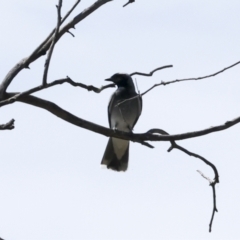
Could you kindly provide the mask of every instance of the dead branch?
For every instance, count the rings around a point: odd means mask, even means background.
[[[134,142],[159,141],[174,141],[187,139],[201,136],[226,129],[231,127],[240,122],[240,117],[227,122],[221,125],[205,129],[198,131],[172,135],[160,135],[152,134],[151,130],[145,133],[140,134],[136,134],[118,131],[119,130],[113,130],[93,123],[77,117],[61,108],[54,103],[29,95],[24,95],[16,99],[17,101],[22,102],[38,107],[42,108],[50,112],[56,116],[70,123],[80,127],[108,137],[114,137],[126,140],[130,140]],[[6,100],[20,93],[6,93]]]
[[[209,178],[204,175],[201,171],[197,170],[201,175],[204,178],[209,181],[211,188],[212,186],[213,196],[213,209],[211,219],[209,225],[209,232],[211,232],[212,228],[213,219],[214,219],[215,212],[218,212],[216,205],[216,193],[215,186],[217,183],[217,181],[215,180],[213,181]]]
[[[151,76],[152,76],[154,72],[167,68],[173,67],[173,65],[168,65],[164,66],[157,68],[153,70],[149,73],[134,72],[134,73],[129,74],[130,76],[137,75],[148,76],[146,77]]]
[[[46,59],[44,67],[44,70],[42,83],[43,87],[45,84],[46,86],[47,80],[48,71],[51,59],[53,53],[54,47],[56,43],[59,30],[59,29],[61,22],[61,12],[62,4],[62,0],[59,0],[59,2],[57,6],[57,24],[54,36],[52,40],[52,42]]]
[[[44,85],[41,85],[20,93],[18,93],[15,95],[2,101],[0,101],[0,107],[6,105],[13,103],[23,96],[32,94],[33,93],[52,87],[56,85],[60,85],[64,83],[68,83],[73,86],[75,87],[79,87],[89,90],[87,91],[92,91],[96,93],[99,93],[105,89],[112,87],[115,87],[115,84],[110,84],[103,86],[100,88],[90,85],[86,85],[81,83],[74,82],[72,79],[67,76],[66,78],[62,79],[56,80],[43,86]]]
[[[153,85],[153,86],[141,94],[142,96],[144,95],[153,89],[153,88],[163,85],[163,86],[178,82],[189,81],[196,80],[200,80],[212,77],[217,75],[231,68],[232,68],[240,63],[240,61],[237,62],[219,71],[209,75],[201,77],[194,78],[178,79],[166,82],[162,81],[161,83]]]
[[[54,28],[43,42],[36,48],[28,58],[27,57],[25,61],[27,65],[28,68],[28,64],[30,64],[34,58],[42,48],[49,40],[52,37],[56,30],[56,28]],[[62,19],[61,22],[60,27],[69,16],[72,12],[77,6],[80,2],[82,0],[77,0],[75,4],[73,6]]]
[[[174,142],[174,145],[171,146],[171,150],[170,151],[175,148],[181,151],[182,151],[190,156],[192,156],[201,160],[213,169],[215,175],[214,180],[212,180],[205,176],[199,171],[198,172],[206,179],[210,182],[210,186],[212,187],[213,195],[213,209],[211,219],[209,225],[209,231],[210,233],[212,229],[212,225],[215,213],[216,212],[218,211],[216,207],[216,193],[215,186],[218,182],[219,184],[219,177],[217,169],[213,163],[212,165],[212,163],[201,156],[192,152],[191,152],[184,148],[178,145]]]
[[[142,96],[143,96],[149,92],[156,87],[163,85],[163,86],[178,82],[188,81],[193,80],[199,80],[215,76],[237,65],[240,63],[240,61],[237,62],[217,72],[210,75],[205,76],[196,78],[190,78],[182,79],[178,79],[166,82],[162,81],[161,83],[157,84],[154,85],[147,90],[141,94],[139,95]],[[167,66],[160,67],[150,72],[149,74],[145,73],[135,72],[130,74],[130,76],[132,76],[136,74],[146,76],[152,76],[155,71],[160,70],[166,68],[172,67],[172,65],[165,65]],[[140,96],[138,95],[131,98],[125,100],[117,104],[117,107],[125,102],[130,101]]]
[[[13,119],[8,122],[8,123],[0,125],[0,130],[10,130],[14,129],[14,121],[16,120]]]
[[[57,41],[66,33],[72,28],[74,29],[76,24],[77,24],[92,13],[100,7],[109,2],[113,0],[98,0],[94,3],[88,8],[84,10],[79,14],[76,16],[67,24],[60,30],[58,36]],[[49,48],[51,43],[51,39],[49,39],[39,52],[40,54],[42,51],[45,52],[47,51],[45,50]]]
[[[210,183],[208,184],[212,184],[213,182],[213,180],[206,176],[199,170],[197,170],[198,173]]]
[[[53,36],[55,29],[54,29],[38,48],[28,57],[23,59],[16,64],[7,74],[0,85],[0,100],[2,100],[6,91],[8,87],[11,83],[13,79],[17,76],[17,74],[25,68],[28,68],[29,65],[40,57],[46,54],[50,47],[52,42]],[[59,31],[56,41],[56,42],[66,33],[77,24],[96,10],[105,4],[113,0],[98,0],[94,3],[88,8],[83,11],[75,17]]]
[[[72,12],[77,6],[81,1],[82,0],[77,0],[75,4],[73,6],[66,14],[62,19],[61,22],[61,26],[64,22],[69,16]]]
[[[211,167],[214,173],[214,180],[211,180],[211,179],[207,177],[198,170],[198,171],[204,178],[208,180],[213,191],[213,209],[211,219],[209,225],[209,232],[211,232],[212,226],[213,221],[215,213],[216,212],[218,211],[216,207],[216,195],[215,186],[218,182],[219,184],[219,176],[218,171],[215,165],[206,159],[199,155],[189,151],[186,149],[178,145],[175,141],[171,140],[171,146],[168,150],[168,152],[172,151],[173,149],[177,149],[185,153],[190,156],[192,156],[201,160],[206,164]],[[148,132],[148,133],[155,134],[169,135],[167,132],[161,129],[153,129],[149,131]]]

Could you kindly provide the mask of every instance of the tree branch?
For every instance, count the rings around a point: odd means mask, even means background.
[[[153,70],[149,73],[134,72],[134,73],[129,74],[130,76],[137,75],[148,76],[152,76],[154,72],[167,68],[170,68],[174,66],[172,65],[167,65],[165,66],[164,66],[157,68]]]
[[[203,177],[209,181],[211,188],[212,186],[213,196],[213,209],[211,219],[209,225],[209,231],[210,233],[212,229],[212,225],[215,213],[216,212],[218,211],[216,205],[216,193],[215,186],[218,182],[219,184],[219,177],[217,169],[213,163],[212,165],[212,163],[201,156],[192,152],[191,152],[184,148],[178,145],[174,142],[170,149],[171,149],[170,151],[175,148],[179,150],[184,152],[185,153],[190,156],[192,156],[201,160],[206,164],[212,168],[214,172],[215,176],[213,181],[204,175],[198,170],[198,171]]]
[[[114,0],[98,0],[94,3],[88,8],[84,10],[79,14],[72,19],[74,20],[72,20],[62,28],[59,32],[58,36],[57,41],[67,32],[72,28],[74,29],[76,24],[77,24],[85,18],[96,10],[100,7],[109,2]],[[48,48],[49,48],[51,43],[51,39],[50,38],[47,42],[39,52],[39,53],[43,52],[41,51],[46,52]]]
[[[33,62],[40,57],[46,54],[46,53],[50,47],[52,42],[53,34],[55,32],[55,28],[38,48],[28,57],[23,59],[20,61],[11,69],[3,80],[0,86],[0,100],[2,100],[6,91],[8,87],[11,83],[12,81],[22,69],[27,68],[28,68],[29,64]],[[111,0],[98,0],[88,8],[83,11],[79,14],[71,21],[60,30],[58,36],[56,40],[56,42],[67,32],[77,24],[96,10],[108,2],[113,1]]]
[[[200,80],[212,77],[217,75],[231,68],[232,68],[240,63],[240,61],[237,62],[219,71],[209,75],[201,77],[194,78],[178,79],[166,82],[162,81],[161,83],[153,85],[153,86],[141,94],[142,96],[149,92],[150,91],[154,88],[159,86],[164,85],[164,86],[170,84],[178,82],[189,81],[196,80]]]
[[[62,19],[61,22],[61,26],[64,22],[69,16],[72,12],[77,6],[81,1],[82,0],[77,0],[75,4],[73,6]]]
[[[206,176],[198,170],[197,170],[201,175],[204,178],[208,180],[213,191],[213,209],[211,219],[209,225],[209,232],[211,232],[213,220],[214,218],[215,212],[217,212],[216,203],[216,195],[215,186],[218,182],[219,184],[219,176],[218,171],[214,164],[209,161],[201,156],[192,152],[191,152],[184,148],[178,145],[175,141],[171,140],[171,146],[168,150],[168,152],[172,151],[174,148],[179,150],[185,153],[190,156],[192,156],[201,160],[207,165],[211,167],[215,175],[214,180],[212,180]],[[155,134],[155,133],[165,135],[169,135],[167,132],[161,129],[153,129],[149,131],[148,132],[148,133]]]
[[[26,61],[27,67],[37,55],[38,53],[42,48],[48,41],[53,35],[55,33],[56,29],[57,28],[54,28],[44,41],[36,48],[28,58],[26,58]],[[77,6],[80,2],[82,0],[77,0],[75,4],[73,6],[62,19],[60,25],[62,25],[66,19],[67,19],[72,12]],[[42,54],[42,55],[46,55],[44,54],[46,53]]]
[[[40,85],[36,87],[20,93],[18,93],[15,95],[5,100],[1,101],[0,102],[0,107],[6,105],[13,103],[23,96],[32,94],[33,93],[52,87],[56,85],[60,85],[64,83],[68,83],[73,86],[76,87],[80,87],[88,90],[89,91],[94,91],[95,93],[99,93],[105,89],[112,87],[115,87],[115,84],[110,84],[103,86],[100,88],[95,87],[91,85],[87,85],[80,83],[75,82],[70,78],[67,76],[66,78],[62,79],[56,80],[43,86],[44,85]]]
[[[231,127],[240,122],[240,117],[233,120],[227,122],[221,125],[205,129],[198,131],[172,135],[156,135],[151,133],[154,129],[142,134],[136,134],[109,129],[77,117],[70,113],[64,110],[55,104],[49,101],[44,100],[33,96],[25,95],[18,98],[17,101],[23,102],[34,106],[42,108],[50,112],[56,116],[70,123],[80,127],[94,132],[100,134],[110,137],[114,137],[141,143],[147,141],[163,141],[182,140],[201,136],[226,129]],[[10,98],[20,93],[6,93],[6,98]]]
[[[240,61],[236,63],[217,72],[213,74],[202,77],[195,78],[179,79],[174,80],[166,82],[162,81],[161,83],[157,84],[154,85],[144,92],[143,93],[128,99],[125,100],[117,104],[117,107],[125,102],[130,101],[134,99],[139,97],[139,95],[142,96],[143,96],[149,92],[156,87],[163,85],[165,86],[166,85],[178,82],[188,81],[193,80],[199,80],[215,76],[237,65],[240,63]],[[153,75],[153,73],[159,70],[166,68],[172,67],[172,65],[165,65],[167,66],[160,67],[155,69],[148,74],[149,73],[145,73],[135,72],[130,74],[130,76],[136,75],[151,76]]]
[[[61,22],[61,12],[62,4],[62,0],[59,0],[59,2],[57,6],[57,24],[54,36],[52,40],[52,42],[46,59],[44,69],[42,84],[43,86],[46,85],[47,81],[47,79],[48,71],[51,59],[53,53],[54,47],[56,43],[59,30],[59,29]]]
[[[16,120],[13,119],[8,122],[8,123],[0,125],[0,130],[10,130],[14,129],[14,121]]]

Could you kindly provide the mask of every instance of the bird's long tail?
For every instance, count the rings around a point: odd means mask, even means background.
[[[129,146],[129,141],[115,138],[109,138],[109,140],[103,157],[101,163],[102,165],[106,165],[108,169],[109,168],[116,171],[126,171],[128,167]]]

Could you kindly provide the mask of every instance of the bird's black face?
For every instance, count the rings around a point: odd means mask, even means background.
[[[114,83],[119,87],[128,87],[133,85],[132,78],[127,74],[122,74],[118,73],[114,74],[111,78],[105,80],[108,81],[112,81]]]

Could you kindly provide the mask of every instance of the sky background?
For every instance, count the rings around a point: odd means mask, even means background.
[[[178,144],[206,158],[217,166],[221,181],[216,187],[218,212],[215,216],[212,233],[207,232],[212,210],[212,191],[207,181],[198,174],[197,170],[202,171],[206,176],[213,178],[213,171],[200,161],[177,150],[168,153],[169,142],[154,142],[155,149],[151,149],[136,143],[131,143],[129,169],[123,174],[100,168],[100,164],[108,139],[105,137],[72,125],[42,109],[21,103],[15,103],[0,108],[0,124],[6,123],[12,118],[16,119],[14,131],[0,131],[0,237],[9,240],[113,240],[202,239],[206,240],[219,239],[233,240],[240,239],[240,173],[240,124],[227,130],[188,140],[179,141]],[[55,47],[50,67],[48,80],[51,81],[69,76],[75,81],[99,87],[105,84],[104,80],[117,72],[131,73],[137,71],[147,72],[164,65],[173,64],[174,67],[157,72],[150,78],[136,76],[139,90],[143,92],[154,84],[175,79],[204,76],[215,72],[240,60],[240,13],[240,1],[172,0],[138,0],[122,9],[127,0],[117,0],[104,5],[76,26],[76,30],[72,30],[75,38],[66,33]],[[143,97],[143,112],[133,131],[142,134],[152,128],[160,128],[172,134],[182,133],[199,130],[224,123],[240,116],[240,65],[213,78],[173,84],[156,88]],[[30,54],[56,25],[56,8],[57,0],[25,1],[8,0],[0,2],[1,29],[0,52],[0,75],[2,79],[17,62]],[[34,95],[50,100],[79,117],[107,127],[107,107],[109,99],[114,89],[110,88],[99,94],[62,84]],[[8,91],[23,91],[41,84],[45,56],[30,65],[31,70],[23,70],[9,87]],[[82,0],[70,19],[94,2]],[[63,1],[63,15],[76,1]]]

